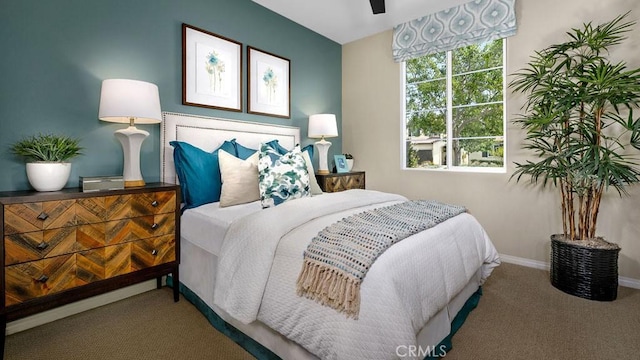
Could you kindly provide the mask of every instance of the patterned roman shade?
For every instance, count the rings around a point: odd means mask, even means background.
[[[392,46],[394,61],[399,62],[428,54],[450,50],[469,45],[507,37],[515,35],[516,31],[515,0],[477,0],[426,16],[395,26]]]

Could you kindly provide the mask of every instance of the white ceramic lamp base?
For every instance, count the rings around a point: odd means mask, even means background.
[[[145,185],[140,168],[140,152],[141,146],[145,138],[149,136],[149,132],[138,129],[134,126],[131,126],[126,129],[117,130],[114,134],[121,144],[123,149],[124,160],[123,173],[124,187],[130,187],[143,186]]]
[[[319,159],[319,166],[317,172],[319,174],[329,174],[327,158],[328,150],[332,143],[323,139],[314,143],[315,146],[318,151]]]

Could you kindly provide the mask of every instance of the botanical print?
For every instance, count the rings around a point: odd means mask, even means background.
[[[215,93],[222,89],[222,77],[225,70],[225,63],[220,57],[218,53],[215,50],[208,54],[205,63],[205,68],[209,75],[210,84],[211,90]]]
[[[183,37],[182,60],[183,82],[182,103],[186,105],[199,106],[235,111],[242,111],[242,44],[209,32],[183,24]]]
[[[212,95],[222,97],[230,97],[231,94],[229,77],[226,71],[226,66],[227,60],[233,58],[226,52],[201,43],[196,43],[196,92],[201,94]]]
[[[263,76],[264,85],[267,87],[268,98],[269,102],[273,102],[275,97],[275,95],[277,88],[278,82],[278,78],[274,73],[273,69],[270,66],[265,72]]]
[[[284,91],[281,85],[279,86],[280,79],[284,79],[282,69],[259,61],[257,65],[258,74],[262,74],[258,79],[258,101],[260,104],[282,106],[284,103]]]
[[[260,114],[288,118],[290,118],[290,60],[247,46],[247,56],[249,60],[247,71],[249,77],[248,82],[248,113]]]

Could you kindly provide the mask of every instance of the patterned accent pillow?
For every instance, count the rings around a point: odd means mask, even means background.
[[[267,144],[261,144],[258,166],[260,196],[262,207],[264,208],[276,206],[287,201],[304,197],[310,196],[309,176],[307,168],[306,162],[301,153],[299,146],[294,147],[294,149],[282,155]]]

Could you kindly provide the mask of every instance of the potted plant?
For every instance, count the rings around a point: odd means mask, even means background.
[[[354,159],[352,155],[347,153],[343,154],[345,157],[349,173],[350,172],[351,172],[354,165]]]
[[[536,52],[525,68],[514,74],[515,78],[509,85],[515,92],[525,93],[524,115],[515,120],[527,131],[523,147],[534,152],[538,159],[517,164],[513,176],[519,181],[523,175],[528,175],[533,183],[552,184],[559,189],[562,212],[563,234],[551,235],[551,282],[557,288],[570,294],[593,300],[609,301],[616,299],[618,282],[617,263],[620,248],[598,236],[596,228],[603,193],[613,188],[621,195],[627,194],[626,186],[638,182],[640,173],[635,162],[635,150],[640,149],[640,119],[634,118],[634,111],[640,103],[640,69],[627,69],[625,62],[613,62],[608,57],[610,48],[622,43],[635,23],[626,21],[628,13],[597,26],[585,22],[581,28],[569,30],[567,41]]]
[[[62,189],[66,184],[70,175],[71,169],[71,164],[67,161],[81,154],[82,147],[79,146],[79,140],[71,137],[49,134],[41,134],[27,137],[26,137],[17,142],[12,145],[11,149],[14,154],[23,158],[26,160],[26,169],[28,180],[32,187],[38,191],[56,191]]]

